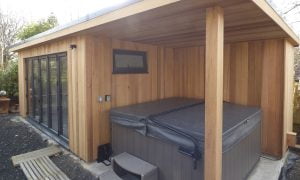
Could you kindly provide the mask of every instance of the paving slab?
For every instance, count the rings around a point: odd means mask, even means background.
[[[266,157],[261,157],[260,160],[249,176],[248,179],[249,180],[278,180],[278,178],[280,174],[281,169],[285,161],[287,153],[282,159],[278,160]]]

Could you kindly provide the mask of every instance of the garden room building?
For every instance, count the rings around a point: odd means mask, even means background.
[[[68,25],[55,28],[15,45],[11,50],[18,53],[19,63],[19,79],[20,113],[32,123],[50,135],[82,159],[89,162],[97,159],[99,146],[112,142],[113,153],[127,152],[157,166],[159,170],[159,179],[180,179],[185,176],[189,179],[225,179],[244,178],[253,169],[262,153],[280,159],[287,150],[287,140],[292,129],[294,47],[299,45],[299,39],[278,14],[263,0],[134,0],[116,7],[94,13]],[[241,173],[232,173],[232,168]]]

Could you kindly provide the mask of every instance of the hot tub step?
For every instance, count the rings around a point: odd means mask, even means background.
[[[133,180],[157,180],[158,175],[158,171],[157,167],[132,155],[125,152],[113,157],[112,162],[113,168],[115,173],[118,174],[121,179],[126,180],[128,179]]]

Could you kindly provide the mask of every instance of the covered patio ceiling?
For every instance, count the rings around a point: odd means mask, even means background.
[[[206,7],[199,1],[182,1],[148,11],[122,19],[97,27],[91,29],[86,32],[95,35],[103,35],[118,39],[155,45],[160,45],[168,47],[181,47],[201,45],[205,45],[205,21]],[[231,4],[224,4],[224,10],[225,24],[224,35],[225,43],[276,38],[289,38],[289,36],[280,26],[252,1],[238,1]],[[296,40],[291,39],[294,45]]]
[[[74,25],[46,35],[20,44],[12,48],[13,52],[28,47],[47,42],[67,36],[82,34],[89,34],[99,36],[106,36],[117,39],[162,46],[169,47],[184,47],[200,45],[205,45],[205,26],[206,8],[217,5],[223,7],[225,19],[224,36],[225,43],[280,38],[286,38],[295,46],[299,44],[299,39],[295,34],[277,13],[270,7],[265,0],[158,0],[144,0],[100,16],[82,23]]]

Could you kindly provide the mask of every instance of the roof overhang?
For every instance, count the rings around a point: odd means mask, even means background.
[[[81,22],[54,32],[33,38],[31,40],[20,43],[11,48],[11,51],[17,51],[68,36],[82,33],[96,35],[102,35],[114,38],[149,44],[168,46],[172,47],[197,45],[205,43],[205,9],[210,6],[218,5],[223,7],[225,12],[225,35],[224,33],[225,42],[232,42],[256,40],[264,39],[281,38],[287,39],[295,46],[299,45],[299,38],[284,21],[270,6],[266,1],[262,0],[143,0],[119,9],[104,14],[89,20]]]
[[[252,0],[253,3],[257,5],[258,9],[259,8],[266,13],[267,17],[268,15],[270,19],[271,19],[289,36],[288,38],[290,41],[294,46],[298,46],[300,43],[300,42],[299,38],[295,33],[289,26],[275,10],[264,0]]]

